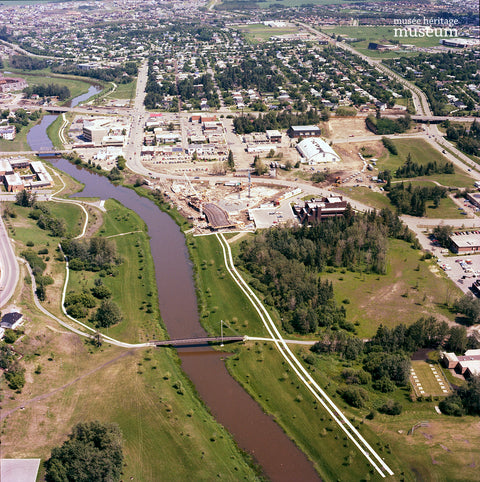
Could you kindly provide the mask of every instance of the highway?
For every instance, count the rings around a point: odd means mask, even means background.
[[[15,257],[15,254],[6,229],[3,219],[0,216],[0,309],[9,301],[15,290],[19,277],[19,267]]]

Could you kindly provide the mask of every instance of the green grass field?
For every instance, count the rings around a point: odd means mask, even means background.
[[[393,172],[406,162],[409,153],[413,162],[423,165],[434,160],[441,164],[449,161],[445,157],[430,145],[424,139],[395,139],[393,141],[399,153],[395,156],[387,151],[378,161],[376,166],[381,170],[389,170]],[[420,180],[435,181],[445,186],[466,187],[471,187],[474,181],[472,177],[455,167],[455,174],[436,174],[419,178],[415,178],[415,180]]]
[[[244,32],[246,37],[249,42],[254,43],[259,43],[264,42],[270,39],[270,37],[275,36],[296,33],[300,30],[296,27],[274,28],[260,24],[250,24],[244,26],[238,27],[240,31]]]
[[[22,362],[26,368],[26,384],[21,393],[8,390],[2,378],[0,386],[4,395],[2,410],[26,407],[11,414],[2,424],[2,455],[9,457],[48,457],[53,446],[61,444],[76,423],[92,420],[111,421],[119,424],[123,433],[125,461],[122,479],[154,482],[158,480],[210,480],[217,478],[228,480],[257,480],[257,475],[248,458],[240,451],[227,431],[219,425],[197,396],[195,390],[182,371],[176,352],[170,348],[129,350],[104,344],[99,348],[71,333],[36,310],[33,304],[30,285],[26,283],[19,289],[17,303],[26,315],[25,334],[14,346],[24,355]],[[142,231],[133,241],[128,235],[115,238],[120,254],[132,257],[119,267],[120,276],[103,280],[116,291],[114,298],[128,317],[125,324],[119,327],[120,334],[131,340],[164,333],[158,314],[158,301],[147,235]],[[17,249],[31,239],[35,240],[34,251],[49,245],[48,273],[55,279],[55,284],[47,288],[46,308],[59,316],[59,295],[63,286],[65,263],[54,260],[56,239],[48,237],[27,215],[27,210],[15,207],[18,216],[8,221],[10,231],[14,230]],[[109,236],[143,227],[143,222],[133,213],[114,201],[108,201],[101,235]],[[62,215],[74,229],[79,219],[72,212],[80,209],[76,206],[49,203],[50,210]],[[89,273],[78,273],[77,286],[89,286]],[[140,309],[144,300],[151,300],[152,314]],[[140,248],[145,250],[142,264],[138,255]],[[153,291],[153,296],[148,296],[147,290]]]
[[[414,45],[418,47],[433,47],[439,45],[439,38],[431,37],[411,37],[401,36],[395,37],[395,32],[394,28],[402,28],[402,26],[385,25],[387,26],[344,26],[322,27],[322,31],[330,35],[333,33],[350,38],[364,39],[358,42],[350,43],[352,47],[361,53],[376,58],[388,58],[404,56],[418,55],[417,52],[401,49],[397,51],[383,52],[368,49],[369,42],[392,44],[395,40],[402,44],[407,44]]]
[[[116,99],[124,99],[131,100],[135,97],[136,87],[136,80],[135,80],[127,84],[118,84],[115,90],[111,93],[107,95],[107,98]]]
[[[443,388],[435,376],[429,363],[420,360],[412,361],[412,369],[413,371],[410,380],[413,386],[417,396],[448,396],[451,392],[449,385],[443,374],[442,368],[438,364],[433,365],[438,376],[443,384]],[[423,394],[420,388],[421,386],[424,392]]]
[[[17,132],[15,139],[11,141],[10,140],[0,139],[0,151],[7,152],[19,152],[30,151],[31,149],[27,141],[27,135],[30,129],[40,121],[40,120],[33,122],[31,121],[27,126],[23,126],[20,132]]]

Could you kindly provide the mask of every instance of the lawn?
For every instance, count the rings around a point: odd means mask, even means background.
[[[273,28],[262,24],[251,24],[247,25],[236,27],[245,33],[247,40],[253,43],[259,43],[264,42],[270,39],[270,37],[275,36],[296,33],[300,30],[296,27]]]
[[[427,164],[428,162],[435,161],[441,165],[449,161],[445,157],[430,145],[424,139],[396,139],[392,141],[397,148],[398,154],[394,155],[386,151],[377,163],[378,170],[390,170],[392,173],[406,162],[409,153],[411,156],[412,162],[423,165]],[[425,176],[421,178],[414,178],[418,180],[422,179],[430,181],[435,181],[445,186],[466,187],[471,187],[474,179],[462,171],[455,167],[455,174],[434,174],[430,176]]]
[[[426,361],[416,360],[412,362],[412,370],[410,381],[412,384],[417,395],[428,396],[445,396],[450,394],[451,392],[449,385],[443,374],[442,368],[438,364],[432,365]],[[431,366],[433,366],[437,375],[443,384],[443,387],[440,386],[439,382],[435,376]],[[421,393],[419,386],[423,389],[424,393]]]
[[[154,269],[146,226],[136,213],[129,210],[113,199],[109,199],[105,204],[107,211],[103,216],[103,225],[98,234],[106,237],[115,236],[110,238],[115,242],[118,254],[123,262],[117,266],[118,275],[101,277],[103,284],[109,288],[113,294],[112,300],[120,306],[124,318],[119,324],[100,330],[108,335],[123,341],[132,343],[164,338],[166,334],[160,322],[160,315],[156,300],[156,287]],[[71,290],[77,292],[93,288],[94,279],[99,277],[97,273],[86,271],[76,271],[70,270],[70,279],[67,292]],[[132,233],[120,236],[115,235],[123,233]],[[138,280],[134,284],[131,280]]]
[[[388,208],[392,209],[392,205],[386,195],[379,192],[374,191],[364,186],[358,187],[349,187],[337,188],[336,190],[343,194],[352,199],[363,203],[374,208],[379,210],[384,208]]]
[[[131,100],[135,97],[136,89],[136,80],[126,84],[118,84],[114,91],[107,95],[107,98],[118,99],[126,99]]]
[[[372,337],[380,323],[391,328],[401,323],[410,324],[423,316],[437,315],[453,321],[455,316],[445,307],[446,301],[450,303],[461,294],[460,290],[438,269],[433,261],[420,261],[421,252],[413,249],[404,241],[390,240],[387,255],[388,263],[386,275],[353,272],[343,269],[331,269],[322,275],[333,282],[335,297],[338,303],[342,303],[347,312],[347,320],[355,324],[359,337]]]

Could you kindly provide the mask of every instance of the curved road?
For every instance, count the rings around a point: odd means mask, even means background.
[[[19,278],[19,268],[12,245],[9,238],[3,219],[0,216],[0,308],[5,305],[13,294]]]

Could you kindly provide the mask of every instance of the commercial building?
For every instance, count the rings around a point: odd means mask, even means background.
[[[0,161],[0,180],[4,182],[5,187],[8,192],[18,192],[24,189],[32,189],[49,187],[54,184],[52,177],[45,167],[43,163],[39,161],[31,161],[25,158],[14,158]],[[16,169],[26,169],[30,167],[30,172],[22,172],[24,173],[15,172]]]
[[[332,217],[342,216],[346,210],[347,206],[347,202],[343,200],[341,196],[333,196],[320,199],[315,199],[305,202],[305,206],[294,206],[294,210],[299,219],[302,224],[304,223],[311,224],[320,222]]]
[[[342,161],[339,156],[328,143],[326,143],[323,139],[315,137],[316,138],[311,138],[305,139],[298,143],[296,147],[302,157],[304,162],[311,164],[326,163],[334,163]]]
[[[97,118],[92,120],[85,120],[83,123],[83,127],[82,134],[83,138],[87,143],[91,143],[95,146],[106,146],[110,145],[115,146],[123,146],[125,142],[128,129],[128,125],[122,122],[117,121],[111,118]]]
[[[450,240],[451,250],[456,253],[471,253],[480,251],[480,234],[471,233],[467,232],[466,234],[454,234],[450,236]]]
[[[277,130],[266,130],[266,134],[267,138],[270,142],[274,142],[279,143],[282,141],[282,133]]]
[[[321,131],[319,127],[314,125],[308,125],[304,126],[290,126],[287,132],[290,138],[309,137],[317,137],[321,135]]]
[[[458,373],[462,375],[466,378],[473,376],[480,376],[480,349],[473,349],[471,350],[467,350],[463,356],[458,356],[454,353],[442,352],[442,362],[446,368],[453,369]]]
[[[16,136],[16,129],[14,125],[8,125],[6,126],[0,126],[0,138],[2,138],[6,140],[14,140]]]

